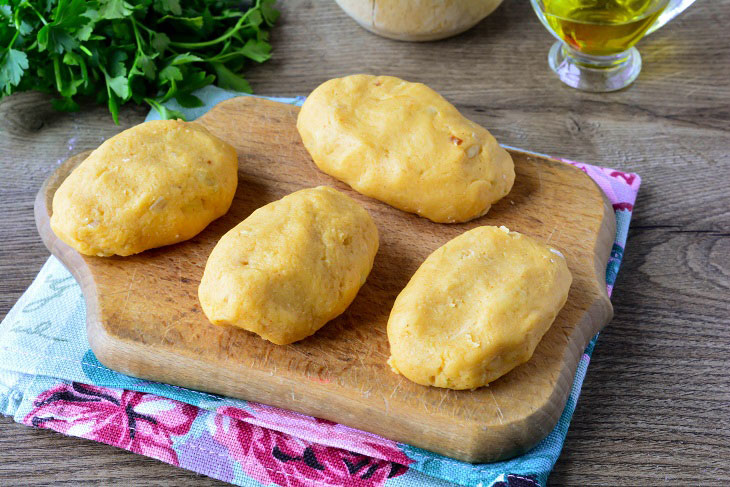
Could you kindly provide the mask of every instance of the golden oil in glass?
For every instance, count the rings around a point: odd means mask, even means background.
[[[668,4],[668,0],[542,0],[545,18],[556,34],[565,42],[575,50],[592,56],[607,56],[624,52],[639,41]]]

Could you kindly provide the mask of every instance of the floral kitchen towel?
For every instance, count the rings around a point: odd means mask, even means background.
[[[89,348],[85,326],[86,310],[79,285],[59,261],[51,256],[30,287],[0,324],[0,412],[24,424],[110,444],[238,485],[251,486],[360,486],[391,485],[504,487],[544,485],[562,447],[597,337],[592,340],[579,364],[569,399],[556,428],[540,444],[524,455],[508,461],[488,464],[469,464],[328,421],[269,406],[124,376],[101,365]],[[640,183],[639,175],[567,161],[583,170],[599,185],[614,206],[617,222],[617,234],[606,273],[607,287],[610,295],[622,259],[633,206]],[[199,93],[207,106],[192,110],[169,104],[193,120],[218,102],[238,95],[209,86]],[[302,97],[275,100],[300,105]]]

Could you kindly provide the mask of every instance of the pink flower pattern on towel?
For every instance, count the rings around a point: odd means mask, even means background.
[[[51,429],[68,435],[81,437],[105,443],[167,462],[175,465],[179,464],[171,436],[185,435],[189,430],[198,413],[197,407],[177,401],[150,394],[127,390],[101,387],[74,382],[70,384],[62,383],[36,397],[33,408],[23,419],[24,423],[35,427]]]
[[[282,432],[313,443],[321,443],[341,449],[354,452],[381,459],[395,462],[404,465],[409,465],[412,461],[409,457],[402,453],[395,442],[374,434],[348,427],[338,423],[259,403],[249,402],[253,416],[247,421],[253,424]]]
[[[378,453],[375,457],[312,442],[278,431],[256,425],[257,411],[253,414],[242,409],[231,407],[220,407],[214,417],[215,431],[213,436],[217,442],[226,446],[230,456],[240,463],[246,474],[265,485],[272,483],[279,486],[294,487],[310,487],[314,485],[363,487],[380,486],[388,479],[404,474],[408,469],[406,465],[413,462],[399,450],[394,442],[388,445],[383,441],[364,446]]]

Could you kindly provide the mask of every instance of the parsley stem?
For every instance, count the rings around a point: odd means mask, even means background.
[[[133,16],[132,17],[131,15],[130,20],[134,33],[137,46],[137,51],[143,54],[144,54],[143,50],[141,46],[141,41],[139,33],[137,26],[137,23]]]
[[[230,18],[239,17],[243,15],[245,15],[241,12],[232,12],[229,14],[216,16],[212,16],[210,17],[214,20],[225,20]]]
[[[59,59],[58,55],[53,55],[53,60],[55,79],[58,92],[63,92],[63,82],[61,76]]]
[[[209,58],[202,59],[207,62],[221,62],[225,63],[229,59],[241,56],[243,55],[237,51],[232,51],[234,52],[230,52],[223,54],[218,54]]]
[[[139,23],[138,26],[139,27],[146,31],[150,35],[158,33],[156,31],[148,27],[144,24],[143,23]]]
[[[212,40],[200,42],[170,42],[171,46],[179,47],[187,49],[196,49],[211,46],[224,41],[234,35],[237,31],[241,29],[245,20],[247,20],[249,13],[254,10],[250,10],[246,15],[242,16],[234,26],[218,38]]]
[[[6,49],[11,49],[16,40],[19,35],[19,30],[16,29],[15,33]]]
[[[36,14],[44,25],[47,25],[48,23],[41,13],[30,3],[26,1],[22,3],[24,4],[23,5],[30,7]]]

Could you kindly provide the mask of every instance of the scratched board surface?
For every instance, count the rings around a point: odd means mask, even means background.
[[[483,217],[463,225],[436,224],[356,193],[346,185],[318,171],[302,145],[295,126],[298,107],[252,98],[238,98],[221,103],[198,121],[236,148],[239,158],[239,185],[230,211],[191,240],[125,258],[82,257],[55,237],[48,224],[53,192],[85,154],[70,158],[47,180],[36,202],[36,220],[47,247],[67,265],[82,285],[87,303],[87,325],[90,342],[97,357],[108,367],[135,376],[270,404],[345,424],[466,461],[491,461],[515,455],[533,446],[553,428],[563,408],[580,355],[591,336],[610,320],[612,310],[605,291],[604,271],[615,229],[614,215],[597,186],[582,172],[561,162],[512,151],[517,176],[513,190]],[[417,385],[389,371],[386,323],[393,301],[425,258],[438,247],[467,230],[480,225],[503,225],[551,243],[565,254],[574,279],[567,303],[538,347],[532,359],[486,387],[471,391],[454,391]],[[380,247],[370,276],[349,308],[310,338],[287,346],[276,346],[246,331],[209,325],[198,304],[197,289],[207,258],[218,239],[257,208],[296,190],[319,185],[330,185],[358,200],[372,215],[379,229]]]

